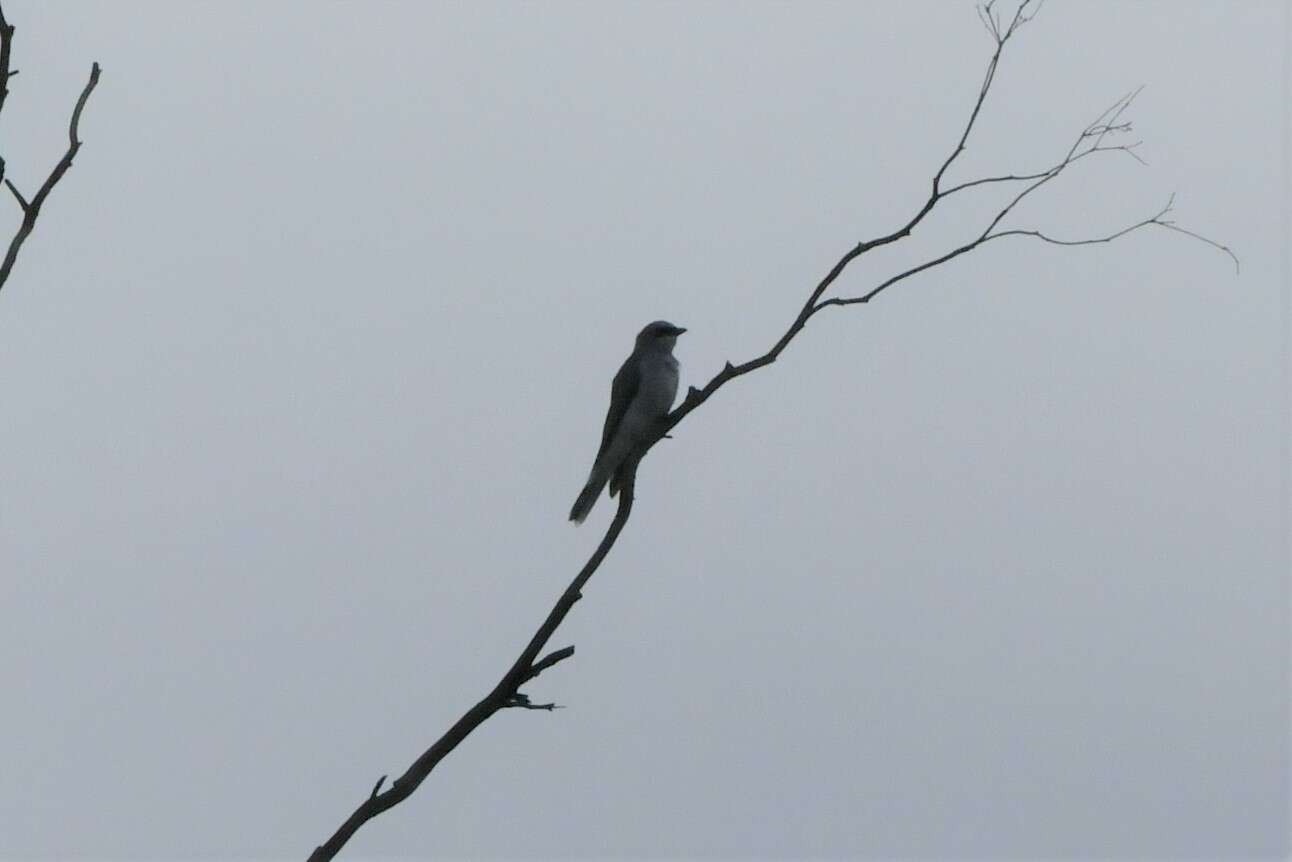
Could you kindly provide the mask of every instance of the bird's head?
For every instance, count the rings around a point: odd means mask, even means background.
[[[637,348],[650,347],[657,347],[671,351],[675,344],[678,336],[687,331],[683,327],[678,327],[666,321],[659,320],[651,323],[644,327],[637,336],[636,342]]]

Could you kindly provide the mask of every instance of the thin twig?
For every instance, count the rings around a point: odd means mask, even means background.
[[[1046,175],[1052,168],[1038,173],[1019,175],[1014,174],[981,178],[959,184],[942,192],[943,196],[948,196],[963,190],[977,186],[987,184],[1020,181],[1026,181],[1036,179]]]
[[[5,178],[4,183],[11,192],[17,201],[21,209],[25,212],[30,208],[30,204],[10,179]]]
[[[1231,258],[1235,266],[1235,273],[1240,275],[1241,271],[1240,261],[1235,252],[1228,246],[1220,243],[1196,232],[1180,227],[1170,220],[1159,220],[1154,222],[1154,225],[1170,231],[1179,233],[1211,246],[1221,251]]]

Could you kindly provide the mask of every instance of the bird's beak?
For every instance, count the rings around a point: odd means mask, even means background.
[[[681,327],[674,327],[672,333],[675,337],[685,333],[688,329]]]

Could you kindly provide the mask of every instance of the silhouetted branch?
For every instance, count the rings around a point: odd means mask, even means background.
[[[85,106],[100,77],[100,66],[96,61],[92,66],[88,80],[74,106],[68,128],[69,146],[30,201],[23,196],[9,178],[4,178],[4,182],[17,201],[23,213],[23,218],[0,265],[0,290],[4,287],[15,263],[20,249],[34,228],[41,209],[51,191],[71,166],[81,144],[79,137],[79,122]],[[14,27],[8,24],[0,7],[0,110],[8,94],[8,81],[16,72],[9,68]],[[0,158],[0,177],[5,173],[5,162]]]
[[[976,238],[940,256],[892,276],[864,294],[856,297],[832,298],[820,301],[811,313],[815,313],[827,307],[865,304],[881,292],[896,283],[973,250],[990,241],[1009,236],[1029,236],[1055,245],[1072,246],[1108,243],[1144,227],[1155,226],[1181,233],[1222,251],[1232,259],[1238,272],[1239,260],[1230,248],[1195,232],[1180,227],[1164,217],[1173,210],[1174,193],[1163,208],[1153,215],[1110,233],[1087,238],[1071,239],[1058,239],[1036,229],[1013,229],[1000,231],[994,230],[1021,201],[1054,179],[1079,160],[1098,153],[1123,152],[1131,154],[1143,165],[1144,161],[1130,151],[1136,145],[1104,144],[1110,135],[1127,133],[1132,130],[1131,122],[1117,122],[1143,88],[1139,88],[1119,99],[1090,124],[1083,129],[1061,161],[1046,171],[1024,176],[994,177],[962,184],[947,193],[979,184],[1012,180],[1029,180],[1033,181],[1004,205]]]
[[[21,209],[25,212],[30,208],[30,204],[10,179],[5,178],[4,182],[6,186],[11,192],[17,201]]]
[[[527,681],[536,677],[545,670],[564,660],[573,656],[575,652],[575,646],[569,646],[553,652],[534,664],[527,673],[525,679]]]
[[[518,689],[544,670],[573,655],[573,646],[559,649],[539,660],[538,656],[576,602],[581,598],[581,590],[600,565],[617,539],[631,514],[634,498],[635,476],[628,475],[619,490],[619,501],[616,513],[595,551],[565,590],[518,658],[491,691],[468,711],[383,792],[377,792],[380,782],[371,794],[325,843],[316,848],[309,858],[313,862],[332,859],[362,825],[410,796],[441,760],[488,718],[504,708],[555,709],[556,704],[534,704]]]
[[[1139,91],[1125,95],[1084,128],[1063,158],[1045,170],[1022,174],[1007,174],[971,180],[943,189],[942,180],[966,146],[995,77],[1006,43],[1040,10],[1042,3],[1023,0],[1007,23],[992,0],[979,7],[979,16],[996,44],[969,117],[952,151],[935,171],[929,194],[905,222],[891,233],[857,243],[842,256],[811,291],[787,330],[764,354],[739,364],[728,363],[702,388],[690,387],[682,403],[663,419],[638,458],[728,382],[774,362],[814,314],[827,307],[866,303],[892,284],[956,258],[992,240],[1010,236],[1029,236],[1058,245],[1090,244],[1111,241],[1140,228],[1155,225],[1189,235],[1233,255],[1228,248],[1177,226],[1163,217],[1170,211],[1170,203],[1155,215],[1110,234],[1079,240],[1058,240],[1037,230],[995,230],[1021,201],[1057,177],[1074,163],[1097,153],[1124,152],[1138,159],[1133,150],[1138,144],[1107,143],[1132,129],[1121,117]],[[527,646],[493,690],[468,711],[382,794],[376,790],[309,859],[314,862],[332,859],[361,825],[407,798],[443,758],[489,717],[504,708],[555,710],[556,704],[535,704],[519,690],[522,685],[575,653],[572,646],[538,657],[616,541],[631,514],[636,476],[631,473],[620,490],[618,510],[594,553],[572,581]],[[872,250],[908,237],[942,199],[971,188],[1014,182],[1028,183],[999,209],[986,227],[968,242],[890,278],[860,297],[821,298],[853,261]]]

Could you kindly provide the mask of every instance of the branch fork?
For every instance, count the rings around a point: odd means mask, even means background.
[[[79,121],[90,95],[98,83],[101,71],[100,65],[96,62],[92,64],[89,77],[74,106],[68,126],[68,148],[30,200],[25,197],[8,177],[4,177],[4,183],[16,200],[23,214],[19,228],[11,240],[0,266],[0,290],[4,287],[16,261],[20,249],[34,228],[42,206],[55,186],[70,168],[81,145],[79,137]],[[9,24],[0,7],[0,110],[9,94],[8,81],[18,73],[10,68],[11,47],[15,28]],[[4,161],[0,158],[0,178],[5,174]]]

